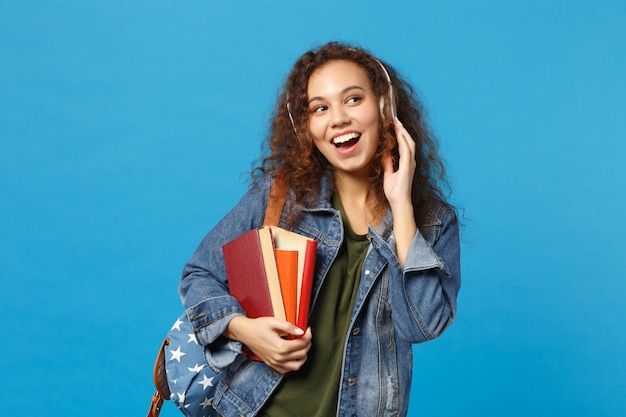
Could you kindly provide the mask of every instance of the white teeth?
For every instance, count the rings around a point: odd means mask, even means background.
[[[360,136],[360,134],[356,133],[352,132],[354,133],[350,133],[343,135],[339,136],[333,139],[333,144],[338,145],[347,142]]]

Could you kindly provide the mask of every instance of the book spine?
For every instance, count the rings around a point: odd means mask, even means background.
[[[258,229],[258,233],[263,259],[265,270],[265,274],[274,316],[280,319],[286,320],[285,310],[283,296],[282,296],[274,244],[271,229],[267,227],[262,227]]]
[[[297,321],[296,325],[303,330],[307,330],[311,301],[315,268],[317,241],[315,240],[309,240],[306,247],[303,272],[299,305]]]

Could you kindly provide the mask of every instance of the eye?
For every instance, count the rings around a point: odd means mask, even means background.
[[[346,100],[346,104],[358,104],[359,102],[363,100],[364,99],[360,96],[351,96]]]
[[[313,113],[317,113],[325,111],[328,107],[324,105],[316,105],[318,106],[313,106],[310,111]]]

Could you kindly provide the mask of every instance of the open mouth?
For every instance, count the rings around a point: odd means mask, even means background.
[[[354,146],[359,140],[361,136],[359,133],[353,132],[352,133],[348,133],[344,135],[339,136],[333,139],[333,144],[337,149],[344,148],[348,148]]]

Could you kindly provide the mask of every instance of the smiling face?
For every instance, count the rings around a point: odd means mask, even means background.
[[[308,127],[316,147],[337,171],[368,177],[372,169],[372,161],[379,143],[379,121],[380,115],[379,102],[372,89],[371,83],[365,71],[354,62],[338,60],[328,62],[313,72],[309,79],[307,91],[309,116]]]

